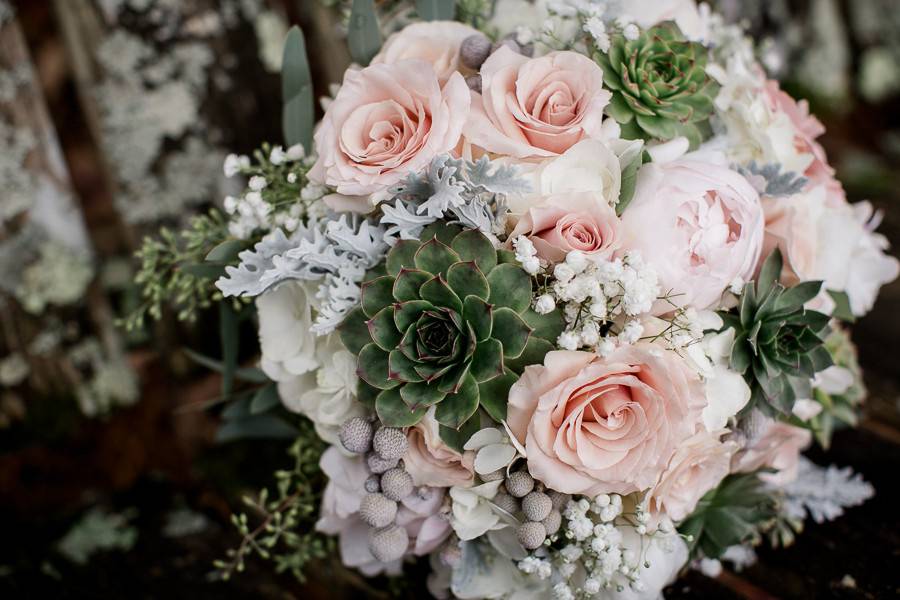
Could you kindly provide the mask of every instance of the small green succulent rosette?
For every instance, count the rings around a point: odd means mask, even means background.
[[[744,376],[751,388],[752,396],[748,408],[756,407],[771,415],[790,415],[796,399],[812,397],[811,381],[815,374],[833,364],[831,355],[824,344],[830,332],[830,317],[823,313],[805,308],[804,304],[817,296],[822,286],[822,281],[805,281],[787,289],[777,281],[782,269],[782,256],[777,248],[766,260],[755,284],[749,282],[743,291],[737,315],[728,313],[722,314],[726,327],[735,328],[735,338],[730,359],[732,368]]]
[[[496,250],[489,239],[478,231],[441,227],[428,229],[420,241],[400,240],[386,256],[385,273],[367,281],[362,285],[361,307],[352,311],[338,329],[345,346],[358,357],[359,395],[364,402],[373,400],[378,418],[387,426],[405,427],[415,425],[433,405],[443,439],[458,448],[480,427],[479,407],[491,420],[505,420],[508,391],[526,364],[540,363],[565,325],[559,311],[542,316],[531,310],[532,278],[514,262],[508,252]]]
[[[606,112],[621,125],[623,137],[634,139],[650,139],[669,140],[679,136],[687,137],[693,149],[700,144],[709,128],[708,119],[713,110],[713,102],[719,87],[706,73],[707,50],[702,44],[686,40],[677,25],[668,21],[643,32],[636,40],[628,40],[621,34],[613,35],[608,53],[594,50],[593,57],[603,70],[605,84],[613,93]]]

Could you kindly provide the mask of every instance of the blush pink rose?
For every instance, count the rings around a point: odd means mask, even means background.
[[[391,64],[410,59],[421,59],[431,64],[441,84],[445,84],[455,72],[464,70],[459,61],[461,43],[468,37],[480,33],[471,27],[455,21],[429,21],[411,24],[388,38],[377,55],[372,59],[371,64]]]
[[[525,448],[530,473],[550,488],[564,493],[592,495],[613,492],[623,494],[648,489],[658,481],[676,448],[693,434],[705,403],[703,386],[697,374],[677,355],[648,344],[641,343],[620,348],[605,359],[592,353],[572,351],[550,351],[542,364],[529,366],[509,391],[508,423],[512,433]]]
[[[438,422],[433,418],[433,409],[416,425],[407,429],[407,437],[409,448],[404,458],[405,467],[412,477],[416,485],[421,485],[438,487],[469,486],[474,482],[474,455],[470,452],[461,454],[448,446],[440,439]]]
[[[766,419],[759,432],[748,446],[735,455],[732,464],[732,472],[752,472],[765,467],[775,469],[776,473],[761,473],[759,478],[773,485],[782,486],[794,481],[797,477],[800,453],[811,444],[812,434],[809,430],[770,419]]]
[[[711,433],[704,430],[696,434],[681,444],[675,452],[660,479],[647,496],[648,507],[654,522],[665,516],[676,522],[684,519],[693,512],[698,502],[706,492],[714,488],[729,474],[732,457],[737,449],[737,444],[733,442],[723,442],[719,439],[726,431]]]
[[[425,169],[435,156],[448,152],[456,146],[469,111],[470,95],[462,75],[453,73],[442,88],[431,64],[421,60],[405,60],[392,64],[376,64],[361,70],[348,70],[337,96],[329,106],[314,138],[318,158],[310,172],[310,179],[335,188],[340,195],[359,196],[381,192],[405,178],[410,172]]]
[[[747,281],[752,278],[761,252],[764,236],[764,217],[758,194],[743,176],[725,167],[681,159],[661,164],[650,163],[640,169],[634,197],[621,217],[625,233],[623,248],[640,251],[644,260],[656,270],[660,287],[671,296],[672,303],[701,309],[718,306],[725,290],[737,279]],[[659,302],[658,309],[663,311],[672,309],[670,304]]]
[[[604,108],[611,98],[611,93],[603,88],[603,73],[598,65],[583,55],[571,51],[553,52],[538,58],[528,58],[502,46],[490,56],[481,67],[482,93],[472,92],[472,110],[464,131],[466,141],[489,152],[520,158],[553,156],[561,154],[582,139],[604,137],[601,127]]]
[[[539,204],[528,209],[519,219],[510,235],[510,241],[523,234],[531,240],[540,258],[553,262],[562,262],[570,251],[578,250],[588,256],[596,258],[609,258],[620,245],[620,220],[601,194],[590,192],[571,192],[548,196]]]
[[[324,452],[320,461],[320,466],[329,479],[323,495],[320,517],[316,524],[316,530],[331,535],[339,535],[339,546],[342,562],[345,566],[358,569],[365,575],[371,577],[379,574],[398,575],[402,572],[402,558],[386,564],[378,560],[368,551],[368,538],[371,528],[358,515],[361,500],[366,494],[364,484],[370,473],[363,458],[356,456],[346,456],[334,445]],[[445,492],[436,488],[422,488],[400,502],[396,519],[397,524],[405,528],[410,540],[407,556],[423,556],[432,552],[447,538],[451,531],[449,520],[442,514]]]

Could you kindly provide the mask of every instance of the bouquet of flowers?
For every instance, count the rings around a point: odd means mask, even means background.
[[[244,177],[248,188],[185,234],[198,260],[163,281],[153,278],[161,250],[150,243],[143,253],[148,297],[173,296],[186,316],[216,301],[230,324],[249,312],[258,315],[260,369],[235,367],[238,353],[223,327],[226,380],[246,378],[261,384],[225,422],[235,432],[241,413],[259,427],[277,411],[302,414],[307,440],[302,484],[286,477],[278,503],[260,499],[262,510],[281,510],[300,492],[311,503],[267,522],[268,531],[297,544],[298,534],[337,536],[341,561],[364,574],[399,576],[411,560],[430,562],[429,590],[439,598],[654,598],[688,563],[708,566],[723,557],[740,563],[762,538],[786,544],[808,515],[829,519],[872,494],[869,486],[846,471],[820,469],[799,456],[814,438],[826,447],[834,427],[853,423],[864,392],[846,324],[871,309],[880,286],[899,274],[869,203],[849,204],[819,142],[822,124],[766,74],[742,31],[693,1],[483,0],[395,2],[386,18],[370,0],[355,0],[346,29],[354,61],[314,127],[308,59],[299,29],[288,35],[283,67],[287,148],[265,146],[255,157],[229,156],[225,174]]]

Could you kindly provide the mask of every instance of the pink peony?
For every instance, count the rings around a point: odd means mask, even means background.
[[[684,442],[677,448],[660,480],[647,495],[649,509],[655,520],[664,515],[675,521],[681,521],[691,514],[704,494],[717,486],[730,470],[731,459],[737,448],[737,443],[719,441],[725,430],[714,433],[703,431],[699,432]]]
[[[431,64],[441,84],[446,83],[453,74],[461,69],[459,57],[461,43],[468,37],[480,34],[477,30],[458,22],[448,21],[431,21],[414,23],[391,35],[371,62],[371,64],[391,64],[410,59],[421,59]]]
[[[771,419],[766,419],[759,432],[745,449],[735,455],[732,464],[732,472],[752,472],[765,467],[775,469],[776,473],[761,473],[760,478],[773,485],[782,486],[795,480],[798,472],[799,456],[802,450],[809,446],[812,440],[812,433],[807,429],[797,427]]]
[[[329,106],[315,136],[315,149],[319,157],[310,172],[310,179],[336,188],[340,195],[358,196],[381,192],[405,178],[410,172],[425,169],[435,156],[449,152],[456,146],[469,111],[469,91],[461,74],[452,74],[442,88],[431,65],[421,60],[406,60],[391,64],[376,64],[361,70],[348,70],[337,96]]]
[[[510,236],[510,241],[521,235],[527,236],[533,243],[539,257],[552,262],[561,262],[570,251],[578,250],[589,256],[597,258],[609,258],[620,245],[620,220],[601,194],[590,192],[572,192],[551,195],[543,199],[540,204],[532,207],[519,219]]]
[[[324,493],[319,519],[316,524],[317,530],[330,535],[338,535],[342,562],[345,566],[358,569],[365,575],[370,577],[383,573],[390,575],[399,575],[402,570],[402,559],[388,563],[379,562],[368,550],[368,538],[371,528],[357,516],[361,500],[366,494],[364,483],[370,474],[363,458],[358,456],[348,457],[335,446],[331,446],[321,457],[320,466],[329,479]],[[431,553],[450,535],[451,528],[448,519],[440,514],[445,500],[443,490],[432,488],[422,488],[400,502],[396,519],[397,524],[405,528],[409,536],[410,544],[407,555],[421,556]]]
[[[764,218],[758,194],[743,176],[725,167],[682,159],[662,164],[649,163],[640,169],[634,199],[623,213],[622,220],[626,233],[623,247],[640,251],[644,260],[657,271],[660,288],[671,296],[671,301],[680,306],[692,306],[699,309],[717,306],[725,290],[737,279],[745,281],[752,279],[762,248],[764,235]],[[671,304],[660,302],[660,310],[671,310]]]
[[[440,439],[438,422],[433,418],[433,409],[416,425],[407,430],[409,449],[404,458],[405,467],[412,477],[416,485],[422,485],[440,487],[465,486],[471,485],[474,477],[474,456],[469,452],[461,454],[449,447]]]
[[[464,131],[466,141],[489,152],[521,158],[554,156],[562,153],[582,139],[603,137],[601,129],[603,111],[612,94],[603,88],[603,73],[599,66],[587,57],[574,52],[553,52],[539,58],[530,59],[502,46],[490,56],[481,67],[482,93],[472,92],[472,110]]]
[[[647,344],[620,347],[606,359],[588,352],[552,351],[546,355],[543,365],[528,366],[509,392],[508,421],[511,432],[525,448],[531,474],[552,489],[566,493],[592,495],[605,492],[629,493],[649,488],[658,481],[676,448],[693,434],[705,403],[703,386],[697,374],[677,355]]]

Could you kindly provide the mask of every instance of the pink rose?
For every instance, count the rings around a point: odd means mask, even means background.
[[[474,456],[469,452],[461,454],[448,446],[440,439],[439,425],[433,416],[433,411],[429,411],[419,423],[407,430],[409,449],[404,457],[405,468],[413,478],[416,485],[422,485],[439,487],[470,486],[474,479]]]
[[[812,433],[808,430],[770,419],[766,419],[759,432],[745,449],[735,455],[732,464],[732,472],[752,472],[765,467],[775,469],[776,473],[761,473],[760,478],[773,485],[782,486],[796,480],[798,470],[799,456],[802,450],[809,446],[812,440]]]
[[[647,489],[657,482],[677,447],[693,434],[705,403],[703,386],[697,374],[678,356],[651,345],[643,343],[619,348],[606,359],[588,352],[552,351],[546,355],[543,365],[528,366],[509,392],[508,421],[511,431],[525,448],[531,474],[552,489],[566,493],[592,495],[611,492],[624,494]]]
[[[574,52],[552,52],[542,57],[531,59],[502,46],[490,56],[481,67],[482,93],[472,92],[472,110],[464,131],[467,141],[489,152],[521,158],[554,156],[562,153],[582,139],[604,137],[601,130],[603,110],[612,94],[603,88],[603,74],[599,66],[587,57]]]
[[[656,521],[662,516],[666,516],[676,522],[684,519],[692,513],[700,499],[707,492],[716,487],[729,472],[732,457],[737,449],[737,443],[719,441],[725,430],[714,433],[703,431],[699,432],[684,442],[677,448],[660,480],[649,493],[647,499],[651,514]]]
[[[813,184],[827,184],[833,193],[844,196],[843,188],[838,180],[834,178],[835,171],[828,163],[824,148],[815,140],[825,132],[825,128],[819,120],[809,112],[809,107],[806,100],[797,101],[788,94],[781,90],[778,82],[774,80],[767,80],[764,89],[764,97],[770,109],[776,112],[784,113],[788,118],[794,127],[794,145],[797,152],[808,155],[810,162],[803,174],[810,179]]]
[[[519,219],[510,235],[510,241],[521,235],[527,236],[533,243],[539,257],[552,262],[561,262],[570,251],[578,250],[589,256],[597,258],[609,258],[620,245],[620,220],[601,194],[590,192],[571,192],[548,196],[537,205],[532,207]]]
[[[431,21],[412,24],[391,35],[371,62],[371,64],[392,64],[409,59],[421,59],[431,64],[441,84],[447,83],[452,74],[462,69],[459,60],[460,46],[467,37],[480,34],[477,30],[456,21]]]
[[[365,575],[370,577],[383,573],[390,575],[399,575],[402,570],[402,559],[387,563],[380,562],[368,551],[368,538],[371,528],[358,515],[361,500],[366,494],[364,484],[370,473],[362,457],[345,455],[333,445],[321,455],[320,466],[329,479],[324,493],[319,519],[316,524],[317,530],[330,535],[338,535],[342,562],[345,566],[358,569]],[[450,535],[451,528],[448,519],[441,515],[444,499],[444,491],[436,488],[422,488],[415,493],[402,500],[398,508],[396,523],[406,529],[411,543],[406,556],[423,556],[432,552]]]
[[[361,70],[348,70],[337,96],[329,106],[315,136],[315,149],[319,157],[310,172],[310,179],[336,188],[339,194],[358,196],[380,192],[397,183],[413,171],[424,170],[435,156],[448,152],[456,146],[469,111],[469,91],[461,74],[452,74],[442,89],[431,65],[421,60],[407,60],[392,64],[376,64]]]
[[[743,176],[725,167],[682,159],[662,164],[649,163],[640,169],[634,198],[623,213],[622,220],[626,235],[623,247],[640,251],[644,260],[656,270],[660,287],[670,294],[672,303],[703,309],[718,305],[723,293],[735,279],[750,280],[753,276],[762,247],[764,235],[764,218],[758,194]],[[660,303],[660,310],[670,310],[672,305]]]

